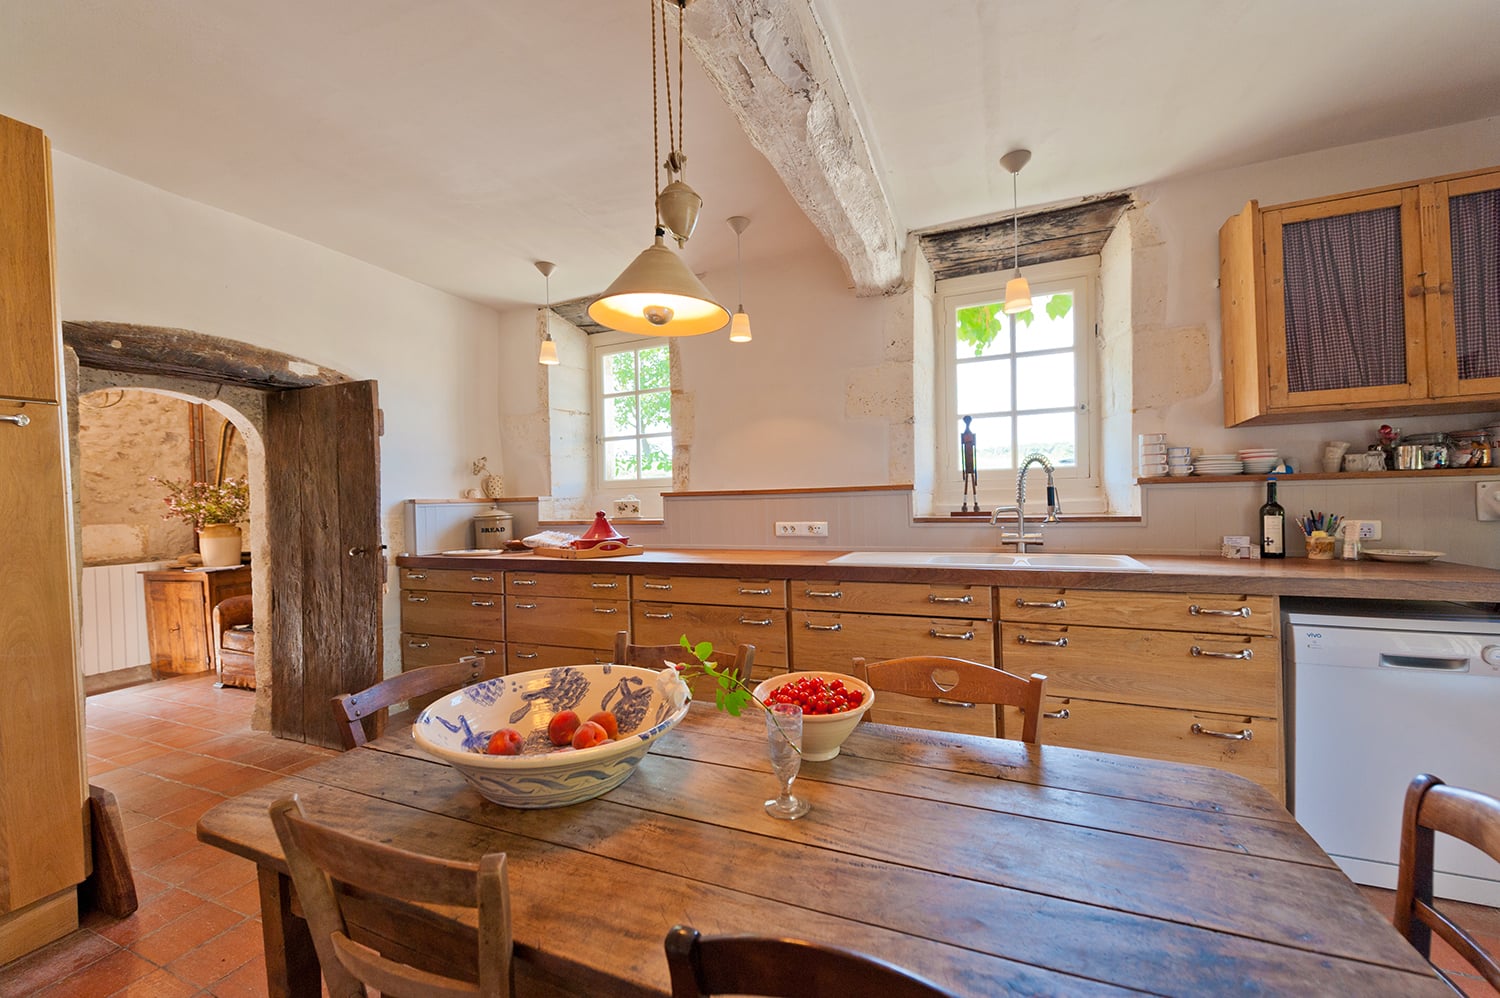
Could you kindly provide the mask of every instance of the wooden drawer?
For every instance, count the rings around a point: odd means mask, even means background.
[[[403,591],[410,590],[493,593],[503,593],[502,572],[497,569],[477,568],[470,570],[426,569],[401,568],[401,587]]]
[[[624,600],[629,598],[628,576],[617,574],[566,574],[530,571],[507,571],[505,575],[505,593],[510,596],[537,596],[612,599]]]
[[[755,645],[757,664],[785,667],[788,663],[787,611],[779,609],[745,608],[718,606],[634,602],[631,611],[631,634],[633,643],[648,645],[676,644],[684,634],[693,642],[710,641],[717,650],[732,652],[739,643]]]
[[[998,592],[998,617],[1003,621],[1076,624],[1217,633],[1272,635],[1278,634],[1278,606],[1276,597],[1227,594],[1181,594],[1128,592],[1058,588],[1029,588],[1001,587]]]
[[[508,675],[533,670],[571,665],[608,663],[613,656],[612,643],[610,648],[580,648],[531,644],[519,644],[511,642],[506,644],[506,670]]]
[[[1046,674],[1048,694],[1144,705],[1198,709],[1276,717],[1281,715],[1279,644],[1274,637],[1123,629],[1119,628],[1032,625],[1007,622],[1000,625],[1000,663],[1007,671],[1021,675]]]
[[[512,642],[580,648],[609,649],[611,655],[616,633],[629,627],[629,604],[627,600],[585,599],[550,597],[509,596],[506,600],[506,641]]]
[[[866,614],[793,611],[791,631],[791,667],[793,671],[821,670],[852,671],[854,657],[859,656],[871,661],[914,655],[943,655],[962,658],[988,665],[994,665],[994,625],[991,621],[906,617]]]
[[[984,618],[994,620],[993,588],[985,586],[912,584],[903,583],[828,582],[795,581],[791,585],[791,604],[793,609],[917,615],[925,617]]]
[[[477,639],[415,633],[402,633],[401,638],[401,657],[403,670],[454,662],[464,656],[475,655],[494,659],[498,664],[496,673],[503,672],[504,644],[498,640],[485,641]]]
[[[1285,799],[1282,765],[1283,732],[1277,719],[1187,710],[1177,710],[1047,696],[1039,740],[1045,744],[1217,767],[1249,778],[1272,792],[1280,801]],[[1233,736],[1249,731],[1251,737],[1232,739],[1212,736],[1209,731]],[[1063,718],[1045,716],[1064,711],[1069,715]]]
[[[402,596],[402,632],[478,638],[500,642],[505,634],[503,600],[499,594],[489,594],[408,590]]]
[[[716,578],[676,576],[635,576],[631,581],[632,599],[683,604],[704,604],[746,607],[783,608],[787,607],[787,582],[782,580]]]

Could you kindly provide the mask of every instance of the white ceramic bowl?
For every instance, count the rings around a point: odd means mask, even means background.
[[[657,670],[607,664],[567,666],[500,677],[467,687],[428,705],[413,724],[412,735],[419,748],[456,768],[484,798],[516,809],[567,806],[599,796],[626,781],[657,739],[681,721],[690,706],[690,699],[675,705],[658,684]],[[619,722],[619,739],[582,750],[553,747],[547,735],[547,724],[555,714],[571,708],[584,720],[599,710],[613,710]],[[522,755],[494,756],[483,753],[492,732],[507,727],[516,729],[523,737]]]
[[[872,705],[875,697],[875,691],[865,683],[852,675],[836,672],[804,672],[778,674],[763,681],[754,688],[755,695],[763,700],[773,689],[806,676],[818,676],[827,680],[842,679],[846,687],[858,689],[865,694],[860,708],[835,714],[817,715],[803,714],[802,761],[825,761],[838,756],[842,744]]]

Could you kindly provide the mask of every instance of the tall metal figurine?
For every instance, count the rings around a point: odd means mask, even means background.
[[[972,416],[963,416],[964,430],[960,435],[963,490],[964,499],[960,512],[969,512],[968,498],[972,491],[975,512],[979,512],[976,455],[976,436],[970,427]]]

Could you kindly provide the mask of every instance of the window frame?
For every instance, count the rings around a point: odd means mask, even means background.
[[[1100,307],[1100,257],[1096,255],[1027,266],[1023,270],[1034,296],[1070,289],[1074,296],[1074,412],[1078,461],[1074,467],[1058,467],[1054,474],[1057,481],[1068,484],[1062,495],[1069,512],[1102,512],[1107,508],[1102,483],[1102,456],[1099,452],[1101,402],[1097,339]],[[956,412],[958,356],[955,327],[957,308],[1002,301],[1009,270],[936,280],[933,295],[935,349],[934,394],[934,426],[937,457],[933,500],[939,510],[959,510],[964,500],[957,431],[963,414]],[[979,502],[983,509],[1014,503],[1017,469],[980,469]],[[1045,489],[1028,488],[1028,509],[1044,507]],[[1014,316],[1005,318],[1014,326]],[[1016,412],[1013,394],[1011,412]]]
[[[669,451],[675,466],[675,415],[672,394],[671,371],[671,341],[665,337],[642,337],[638,335],[616,332],[590,335],[589,340],[589,379],[590,401],[593,412],[593,472],[597,491],[604,495],[636,488],[658,490],[671,487],[675,468],[664,475],[627,478],[612,478],[608,477],[606,438],[607,399],[630,394],[641,395],[639,386],[633,393],[605,393],[602,369],[604,356],[661,347],[668,350],[668,383],[661,388],[645,389],[651,392],[665,390],[668,394],[668,413],[672,428],[668,435],[670,442]],[[652,437],[661,437],[660,433],[641,433],[639,429],[633,436],[637,441]],[[629,439],[624,436],[611,439]]]

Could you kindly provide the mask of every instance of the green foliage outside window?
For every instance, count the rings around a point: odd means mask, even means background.
[[[606,354],[603,358],[605,421],[605,457],[606,475],[609,480],[629,480],[639,478],[670,477],[672,470],[670,368],[669,347],[663,345]]]
[[[957,338],[959,343],[973,346],[975,356],[981,356],[1006,327],[1002,301],[957,309]],[[1073,295],[1064,293],[1049,295],[1045,308],[1047,315],[1053,319],[1061,319],[1069,313],[1073,304]],[[1029,327],[1035,319],[1034,312],[1029,309],[1016,314],[1015,319]]]

